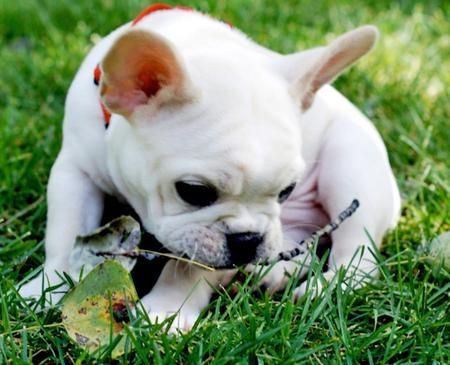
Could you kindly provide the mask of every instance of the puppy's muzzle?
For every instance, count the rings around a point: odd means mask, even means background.
[[[258,233],[254,232],[245,232],[241,233],[227,234],[226,237],[226,242],[230,255],[231,263],[234,265],[238,265],[247,264],[253,261],[256,257],[257,249],[259,245],[263,242],[264,236]]]

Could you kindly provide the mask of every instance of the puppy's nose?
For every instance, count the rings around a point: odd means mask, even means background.
[[[254,232],[244,232],[242,233],[235,233],[226,235],[226,241],[230,254],[231,258],[231,262],[236,265],[240,265],[250,263],[256,256],[256,251],[258,246],[263,242],[264,236],[258,233]]]

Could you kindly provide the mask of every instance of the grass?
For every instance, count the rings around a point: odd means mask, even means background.
[[[382,37],[376,50],[338,80],[335,84],[374,121],[386,142],[404,200],[401,223],[386,239],[379,255],[381,275],[368,286],[355,292],[327,290],[322,297],[314,300],[307,298],[294,305],[289,299],[290,288],[273,298],[263,294],[253,295],[252,281],[243,282],[234,298],[224,294],[218,295],[189,334],[177,337],[163,335],[158,326],[151,327],[141,318],[127,331],[136,348],[114,362],[122,364],[210,363],[215,364],[286,364],[303,363],[326,364],[446,364],[450,363],[450,275],[441,269],[440,275],[432,275],[430,265],[416,252],[418,247],[429,242],[433,237],[450,229],[449,142],[450,27],[446,15],[450,13],[450,2],[433,0],[422,3],[415,1],[294,1],[195,0],[186,3],[234,24],[260,43],[282,52],[288,52],[322,43],[347,30],[364,23],[374,23],[381,29]],[[0,1],[0,150],[0,232],[0,364],[111,363],[109,350],[98,353],[96,359],[73,345],[60,325],[60,315],[57,308],[38,313],[20,299],[13,286],[42,263],[46,205],[43,198],[49,170],[60,146],[64,97],[75,71],[96,37],[131,19],[149,3],[140,0],[42,1]]]

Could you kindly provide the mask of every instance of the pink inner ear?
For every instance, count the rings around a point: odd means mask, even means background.
[[[125,116],[129,116],[134,110],[138,106],[147,103],[148,97],[142,90],[129,88],[130,89],[112,89],[112,87],[104,86],[102,89],[102,95],[103,101],[109,110],[115,113],[121,114]]]
[[[142,90],[146,95],[149,98],[157,94],[157,92],[161,89],[161,85],[157,78],[153,74],[149,73],[141,72],[138,77],[137,79],[137,83],[138,89]]]
[[[310,84],[302,99],[302,106],[303,110],[309,109],[314,99],[316,92],[325,84],[333,81],[343,70],[354,62],[357,58],[354,54],[351,49],[343,49],[329,55],[324,64],[322,64],[317,72],[311,77]]]
[[[116,113],[127,116],[131,114],[138,106],[146,104],[150,98],[156,95],[161,88],[161,84],[153,74],[141,72],[137,77],[132,76],[128,79],[121,82],[117,81],[110,86],[104,84],[101,91],[104,102],[108,109]]]
[[[103,74],[101,88],[101,93],[105,106],[114,113],[122,114],[127,117],[132,113],[137,106],[145,104],[163,88],[171,86],[176,88],[180,86],[183,78],[181,68],[174,53],[166,41],[154,34],[140,30],[135,30],[127,33],[116,42],[102,62]]]
[[[356,60],[350,52],[344,52],[347,50],[343,50],[332,55],[327,61],[321,68],[318,73],[317,78],[314,83],[313,87],[315,93],[323,84],[330,82],[335,78],[346,68]]]

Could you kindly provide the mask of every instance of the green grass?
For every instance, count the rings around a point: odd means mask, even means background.
[[[449,24],[450,3],[446,1],[359,1],[284,1],[195,0],[187,4],[234,24],[260,43],[282,52],[289,52],[320,44],[345,31],[364,23],[375,23],[383,33],[377,49],[338,80],[335,84],[373,120],[383,136],[401,189],[404,202],[400,224],[385,240],[380,257],[381,276],[368,286],[355,292],[327,290],[318,300],[305,299],[294,305],[289,299],[290,289],[274,298],[253,295],[252,282],[243,283],[234,299],[225,294],[218,295],[190,333],[177,337],[162,335],[158,326],[151,327],[141,318],[127,331],[136,348],[117,361],[122,364],[206,363],[223,364],[288,364],[293,363],[334,364],[450,363],[450,276],[442,270],[439,276],[431,276],[431,268],[415,250],[449,228],[450,195],[449,178],[450,107],[449,100],[450,69]],[[108,350],[97,354],[97,360],[72,344],[61,326],[58,308],[37,314],[19,298],[13,287],[26,275],[42,263],[46,205],[43,199],[49,170],[60,146],[64,97],[75,71],[97,35],[103,35],[134,16],[149,3],[145,1],[92,0],[88,1],[15,0],[0,2],[0,151],[0,244],[0,364],[111,363]]]

